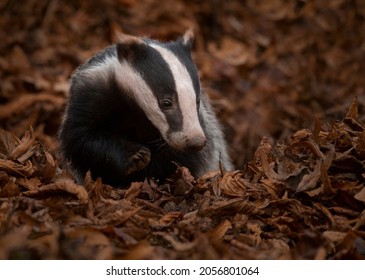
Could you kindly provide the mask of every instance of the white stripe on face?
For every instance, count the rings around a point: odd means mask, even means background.
[[[183,126],[182,131],[173,132],[168,136],[171,140],[173,146],[179,149],[184,150],[189,141],[194,138],[197,139],[205,143],[205,136],[199,121],[197,112],[196,95],[191,78],[186,68],[171,51],[156,44],[151,43],[150,46],[157,50],[171,70],[174,80],[180,108],[183,118]]]
[[[158,101],[150,88],[143,79],[139,73],[135,71],[127,61],[119,61],[117,57],[113,56],[109,56],[101,63],[82,71],[82,74],[91,79],[98,79],[107,86],[110,75],[115,75],[118,84],[139,106],[145,113],[147,117],[160,132],[164,136],[166,135],[169,128],[165,115],[162,112],[159,107]]]

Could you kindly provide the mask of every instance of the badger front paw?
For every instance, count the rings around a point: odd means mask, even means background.
[[[144,169],[148,164],[150,162],[151,156],[150,150],[147,148],[142,146],[138,151],[131,156],[129,157],[128,162],[127,174]]]

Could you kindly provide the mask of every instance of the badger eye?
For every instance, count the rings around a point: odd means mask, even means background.
[[[168,109],[172,107],[172,101],[169,99],[165,99],[161,101],[161,104],[164,109]]]

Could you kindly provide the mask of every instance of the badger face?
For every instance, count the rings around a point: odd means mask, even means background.
[[[192,32],[188,31],[180,40],[164,44],[150,40],[143,40],[137,37],[121,35],[117,44],[118,65],[113,64],[116,79],[118,83],[140,107],[152,123],[160,132],[162,136],[169,146],[180,151],[200,150],[206,145],[206,137],[199,121],[198,114],[200,99],[200,85],[197,71],[190,54],[193,37]]]

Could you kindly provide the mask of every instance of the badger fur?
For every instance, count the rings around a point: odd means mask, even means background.
[[[223,133],[207,97],[201,89],[197,69],[191,58],[193,35],[192,31],[188,31],[176,41],[163,43],[149,39],[121,34],[117,43],[98,53],[75,71],[70,80],[70,87],[67,105],[59,134],[61,153],[70,166],[77,179],[81,182],[88,169],[94,178],[101,177],[103,182],[116,186],[122,186],[133,181],[140,181],[149,178],[163,179],[172,174],[178,165],[188,167],[193,176],[198,177],[211,170],[218,170],[221,163],[226,170],[232,170],[232,165],[227,154]]]

